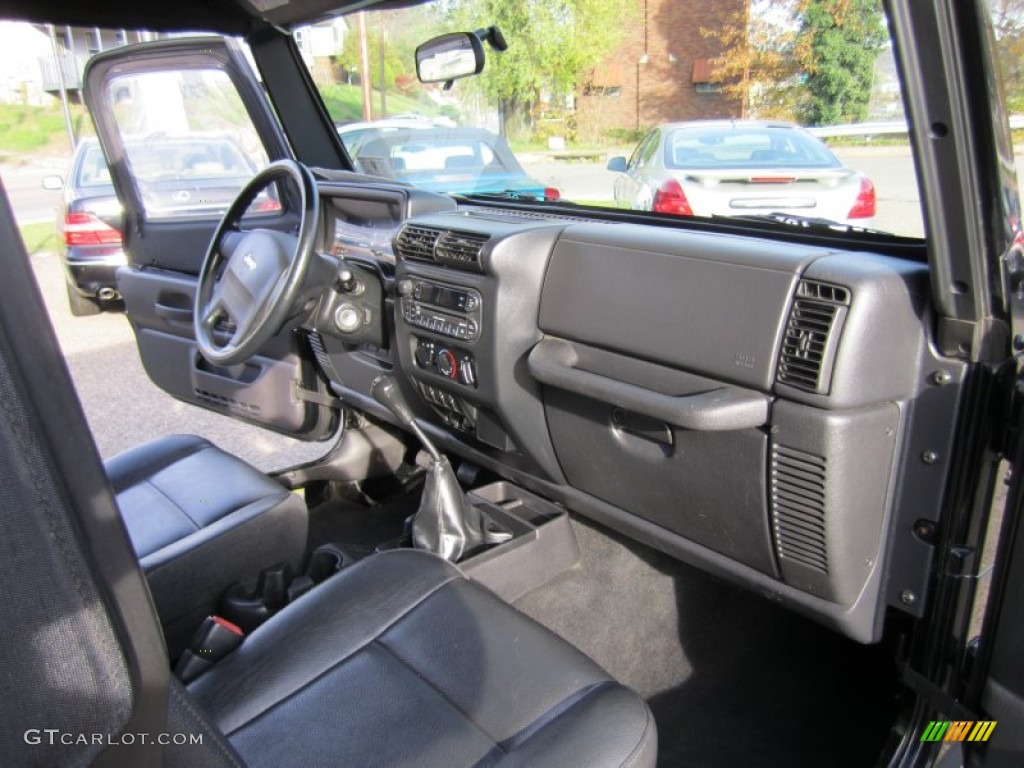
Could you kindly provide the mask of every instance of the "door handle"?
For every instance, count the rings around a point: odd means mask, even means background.
[[[192,323],[194,314],[192,307],[187,308],[171,306],[166,304],[156,303],[154,310],[157,316],[169,321]]]
[[[538,343],[527,357],[528,370],[535,379],[543,384],[604,402],[687,429],[709,431],[726,431],[760,427],[768,422],[770,398],[762,393],[730,386],[724,386],[708,391],[682,396],[665,395],[642,387],[577,368],[576,354],[571,345],[563,341],[546,340]]]

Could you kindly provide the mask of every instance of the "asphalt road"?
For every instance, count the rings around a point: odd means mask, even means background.
[[[187,433],[200,435],[266,471],[314,459],[326,452],[330,444],[300,442],[173,399],[153,384],[142,369],[130,324],[122,312],[107,312],[91,317],[72,317],[67,307],[62,270],[57,255],[45,253],[32,256],[32,265],[94,437],[102,457],[107,458],[123,450],[163,435]]]
[[[54,221],[57,209],[61,200],[61,191],[43,190],[42,183],[43,178],[50,175],[66,176],[69,158],[43,156],[41,157],[27,157],[17,162],[6,162],[0,169],[5,187],[12,204],[16,220],[21,224]]]

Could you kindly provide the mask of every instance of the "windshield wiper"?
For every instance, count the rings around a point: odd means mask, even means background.
[[[778,212],[766,214],[755,214],[735,216],[726,216],[715,214],[711,218],[732,221],[770,222],[790,227],[794,227],[817,233],[861,233],[871,235],[895,236],[890,232],[847,224],[822,217],[809,217]]]

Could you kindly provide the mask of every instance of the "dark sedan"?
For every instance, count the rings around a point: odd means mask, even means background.
[[[111,182],[110,174],[98,142],[91,138],[81,141],[73,158],[57,223],[58,234],[64,247],[61,254],[67,277],[67,292],[70,310],[76,316],[98,314],[107,303],[120,301],[115,276],[116,270],[127,262],[122,248],[121,227],[122,210]],[[192,134],[180,137],[161,136],[135,139],[126,144],[128,161],[142,181],[143,202],[150,216],[169,218],[221,215],[256,168],[230,137],[216,135]],[[265,195],[258,203],[264,211],[277,207],[277,201]]]

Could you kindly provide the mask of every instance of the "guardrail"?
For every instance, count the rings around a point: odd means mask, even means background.
[[[809,133],[822,138],[865,136],[901,135],[908,133],[908,126],[905,120],[892,120],[814,127],[808,128]],[[1009,117],[1009,124],[1012,129],[1024,128],[1024,115],[1014,115]]]

